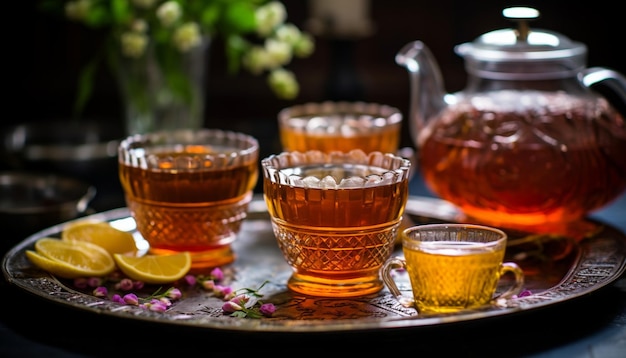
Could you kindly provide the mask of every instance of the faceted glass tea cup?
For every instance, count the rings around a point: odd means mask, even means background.
[[[293,272],[288,281],[288,288],[294,292],[313,296],[342,297],[362,296],[380,291],[384,287],[379,275],[380,268],[391,255],[408,196],[409,160],[389,153],[372,152],[367,154],[359,149],[348,152],[333,152],[327,153],[319,151],[287,152],[270,156],[262,160],[264,196],[278,245]]]
[[[403,230],[401,234],[404,257],[392,257],[385,263],[381,272],[382,279],[393,295],[406,307],[414,307],[421,313],[448,313],[475,308],[500,300],[508,299],[521,292],[524,282],[524,274],[521,268],[513,262],[503,262],[507,241],[507,234],[498,229],[485,226],[466,224],[431,224],[413,226]],[[402,269],[408,272],[413,298],[403,296],[396,283],[392,274],[395,269]],[[504,283],[504,291],[496,293],[500,281],[508,273],[515,279]]]
[[[189,251],[192,257],[192,268],[208,268],[226,264],[236,260],[230,244],[235,240],[248,209],[258,177],[258,163],[259,143],[254,137],[242,133],[212,129],[182,130],[134,135],[126,138],[120,143],[118,151],[119,175],[128,208],[137,225],[138,231],[149,244],[149,253],[164,254]]]
[[[308,103],[285,108],[278,113],[278,121],[281,144],[284,151],[298,151],[317,150],[329,152],[334,150],[347,152],[354,149],[360,149],[367,153],[374,151],[379,151],[385,153],[396,153],[399,149],[402,114],[397,108],[376,103],[354,102],[339,102],[327,101],[319,103]]]

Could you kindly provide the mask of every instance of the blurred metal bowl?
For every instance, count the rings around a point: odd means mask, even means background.
[[[3,139],[3,151],[6,159],[11,167],[15,168],[60,173],[90,181],[98,179],[100,173],[112,165],[116,168],[117,162],[117,147],[123,136],[123,130],[118,126],[103,122],[91,121],[51,121],[16,125],[6,130]]]
[[[124,128],[113,121],[95,120],[53,120],[44,122],[35,122],[16,125],[3,130],[0,158],[4,161],[6,169],[11,170],[33,171],[50,173],[72,177],[93,185],[97,188],[98,195],[93,204],[98,210],[102,210],[116,207],[123,205],[121,185],[119,183],[117,161],[117,148],[124,135]]]
[[[0,222],[3,232],[7,234],[2,242],[4,248],[16,243],[27,236],[51,226],[71,220],[87,213],[90,201],[94,198],[96,191],[95,187],[82,181],[69,177],[51,174],[20,171],[2,171],[0,175]]]

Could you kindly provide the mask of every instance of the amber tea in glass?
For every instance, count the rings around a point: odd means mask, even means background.
[[[343,297],[359,296],[377,292],[384,287],[379,277],[379,269],[392,253],[398,229],[408,197],[409,160],[390,154],[375,152],[366,155],[361,149],[348,152],[335,152],[328,154],[320,151],[286,152],[268,157],[262,161],[264,180],[264,195],[278,244],[286,260],[294,271],[288,282],[288,287],[294,292],[316,296]]]
[[[328,101],[320,103],[310,103],[289,107],[282,110],[278,113],[279,132],[282,146],[284,151],[297,151],[318,150],[327,152],[334,150],[347,152],[353,149],[360,149],[367,153],[373,151],[379,151],[385,153],[396,153],[399,148],[402,113],[396,108],[375,103],[353,102],[337,102]]]
[[[183,130],[131,136],[122,141],[119,148],[119,175],[128,207],[137,225],[137,229],[150,246],[149,251],[154,254],[165,254],[189,250],[192,256],[192,268],[214,267],[232,262],[236,258],[230,246],[235,239],[247,211],[258,176],[258,141],[253,137],[240,133],[208,129],[197,131]]]
[[[402,231],[402,242],[404,257],[393,257],[386,262],[381,273],[383,280],[393,295],[405,306],[414,306],[421,313],[448,313],[475,308],[488,304],[496,299],[507,299],[520,292],[524,283],[524,274],[520,267],[512,262],[503,262],[507,240],[507,235],[499,229],[484,226],[464,224],[433,224],[413,226]],[[409,276],[413,298],[404,297],[398,288],[392,275],[392,271],[399,268],[406,270]],[[506,291],[495,294],[500,279],[507,274],[512,274],[514,281],[510,282]]]

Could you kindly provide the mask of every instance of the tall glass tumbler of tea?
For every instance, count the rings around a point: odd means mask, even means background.
[[[402,114],[399,109],[386,105],[375,103],[339,101],[341,102],[325,101],[326,102],[301,104],[282,109],[278,114],[279,133],[282,146],[284,151],[305,151],[310,150],[331,151],[335,150],[347,152],[354,149],[360,149],[366,152],[379,151],[385,153],[396,153],[399,149]]]
[[[166,254],[189,251],[192,257],[192,268],[197,269],[215,267],[233,262],[236,257],[231,247],[247,214],[248,209],[258,177],[258,161],[259,145],[257,139],[247,134],[215,129],[181,130],[133,135],[121,141],[118,152],[120,180],[125,194],[126,203],[141,235],[150,245],[149,252],[155,254]]]
[[[272,155],[262,160],[264,196],[277,242],[284,257],[293,270],[287,284],[291,291],[306,295],[332,297],[356,297],[378,292],[384,287],[379,277],[379,270],[392,253],[398,230],[408,197],[409,160],[389,153],[371,152],[367,154],[361,150],[324,152],[313,150],[304,152],[284,152]]]

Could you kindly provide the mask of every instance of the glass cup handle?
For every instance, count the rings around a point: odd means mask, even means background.
[[[515,281],[512,286],[505,291],[498,295],[493,298],[494,301],[510,299],[513,296],[518,294],[522,291],[524,283],[524,275],[523,271],[516,263],[510,262],[505,262],[501,265],[499,273],[501,277],[508,273],[512,273],[514,275]]]
[[[381,272],[381,276],[384,283],[393,295],[398,301],[402,306],[409,308],[414,306],[414,302],[412,298],[404,297],[401,292],[398,288],[392,276],[392,271],[398,269],[406,269],[406,261],[399,257],[393,257],[386,261],[382,268]]]

